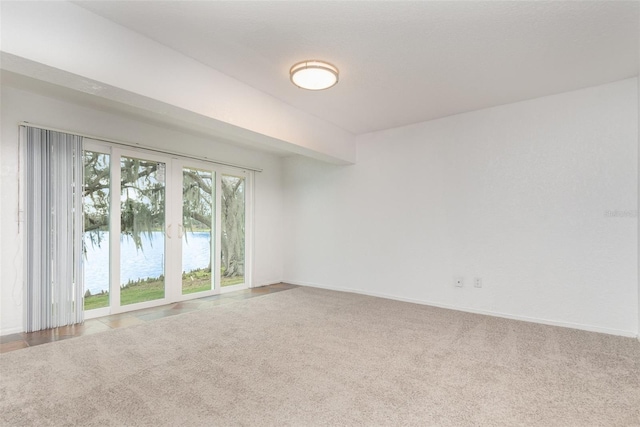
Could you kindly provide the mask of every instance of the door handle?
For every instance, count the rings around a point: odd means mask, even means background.
[[[172,224],[168,224],[166,228],[166,233],[168,238],[172,238],[171,234],[171,230]]]
[[[180,223],[178,223],[178,238],[182,238],[184,236],[183,225]]]

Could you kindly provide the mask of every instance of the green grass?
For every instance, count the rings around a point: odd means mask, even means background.
[[[187,273],[183,273],[182,278],[182,295],[211,290],[211,271],[208,269],[203,269],[199,270],[195,270]]]
[[[149,279],[127,284],[121,290],[121,305],[126,305],[163,298],[165,294],[164,289],[164,279],[157,278],[155,279]],[[211,290],[211,272],[207,269],[202,269],[183,274],[182,280],[183,286],[182,291],[183,295]],[[95,295],[85,296],[84,301],[84,309],[88,310],[105,307],[109,307],[109,293]],[[221,287],[223,287],[244,283],[244,276],[235,276],[233,277],[221,277]]]
[[[101,294],[88,296],[84,298],[84,310],[90,310],[98,308],[109,307],[109,293],[104,293],[106,294]]]
[[[210,290],[212,280],[210,271],[206,270],[193,270],[195,271],[183,274],[183,286],[182,291],[183,295],[193,293]],[[221,277],[221,286],[224,287],[244,283],[244,276],[236,276],[232,277]]]
[[[234,285],[244,283],[244,276],[236,276],[232,277],[222,277],[221,280],[221,285],[222,287]]]
[[[121,305],[127,305],[136,303],[164,298],[165,293],[164,288],[164,280],[159,281],[155,281],[143,282],[139,284],[130,285],[127,287],[121,289]]]

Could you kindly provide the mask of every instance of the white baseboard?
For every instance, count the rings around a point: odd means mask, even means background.
[[[345,288],[330,286],[307,282],[284,280],[282,282],[296,285],[352,293],[406,302],[437,307],[447,309],[503,318],[521,321],[588,331],[626,337],[636,338],[640,341],[640,335],[632,331],[628,331],[622,330],[562,321],[558,321],[531,317],[478,309],[468,307],[458,306],[436,302],[402,297],[388,294],[372,292],[349,288]]]
[[[0,336],[2,336],[18,333],[24,332],[23,331],[22,327],[14,327],[16,328],[12,328],[4,329],[0,330]]]

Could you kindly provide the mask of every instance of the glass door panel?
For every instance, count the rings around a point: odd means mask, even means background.
[[[83,245],[85,278],[84,309],[90,310],[109,306],[110,260],[109,218],[110,204],[110,155],[101,152],[84,150],[84,181],[83,204],[84,224]]]
[[[222,175],[221,180],[221,266],[220,270],[222,287],[244,283],[245,269],[245,178],[231,175]]]
[[[165,298],[165,234],[166,190],[165,186],[166,172],[166,163],[131,157],[121,156],[120,161],[121,176],[120,181],[120,204],[121,210],[120,229],[120,305],[126,305]]]
[[[182,295],[212,290],[213,286],[213,276],[212,271],[215,236],[213,231],[215,227],[215,211],[214,206],[215,194],[215,174],[211,171],[188,167],[182,167],[183,180],[182,197],[183,202],[182,209],[182,224],[180,233],[182,234]]]

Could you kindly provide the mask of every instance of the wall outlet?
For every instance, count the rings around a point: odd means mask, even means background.
[[[464,281],[463,277],[454,277],[454,285],[457,287],[463,287],[464,283]]]
[[[482,279],[477,277],[474,280],[474,286],[477,288],[482,288]]]

